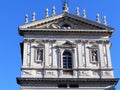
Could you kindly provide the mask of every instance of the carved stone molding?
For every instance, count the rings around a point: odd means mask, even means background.
[[[24,39],[24,42],[30,42],[31,43],[35,41],[35,39]]]
[[[55,40],[42,40],[43,43],[55,43],[57,41]]]
[[[50,43],[56,43],[57,40],[49,40]]]
[[[108,40],[76,40],[76,43],[83,43],[96,44],[100,44],[104,43],[107,44],[111,42]]]
[[[24,70],[22,72],[23,75],[32,75],[31,72],[32,71]]]
[[[89,74],[90,76],[89,71],[79,71],[79,75],[82,76],[89,76]]]

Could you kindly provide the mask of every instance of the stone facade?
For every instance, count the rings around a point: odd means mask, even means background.
[[[111,62],[110,50],[111,44],[109,40],[114,30],[114,29],[103,24],[86,19],[78,16],[78,12],[77,15],[69,14],[67,10],[69,9],[64,7],[65,11],[61,14],[59,15],[53,15],[52,17],[48,17],[43,20],[35,21],[35,16],[34,19],[31,23],[28,23],[27,18],[26,16],[26,21],[25,25],[19,26],[19,33],[24,39],[22,43],[21,42],[22,59],[23,57],[22,64],[22,73],[21,78],[17,78],[17,83],[21,85],[21,90],[46,90],[50,89],[55,90],[63,90],[63,88],[66,90],[70,89],[71,90],[115,90],[115,86],[119,80],[114,78],[113,69]],[[55,10],[54,13],[55,14]]]
[[[46,36],[36,35],[36,37],[45,37],[40,40],[40,38],[34,38],[34,36],[31,36],[29,35],[25,37],[33,38],[31,39],[25,39],[23,43],[24,48],[23,57],[22,76],[23,77],[34,77],[41,78],[45,77],[50,78],[66,78],[64,77],[73,78],[100,78],[98,77],[107,78],[113,78],[113,69],[111,65],[111,61],[109,47],[110,49],[110,44],[106,39],[100,40],[90,37],[92,36],[87,36],[87,38],[91,38],[92,39],[83,40],[78,40],[78,38],[80,39],[81,37],[82,36],[77,37],[79,36],[74,37],[74,39],[70,38],[70,36],[67,36],[67,35],[61,38],[57,38],[58,35],[51,36],[47,36],[51,38],[47,38]],[[72,67],[73,73],[73,75],[69,74],[63,74],[63,69],[64,71],[63,64],[63,55],[64,51],[70,51],[72,54],[72,63],[73,69]],[[92,50],[95,50],[93,49],[97,50],[96,55],[97,53],[97,60],[94,60],[92,57]],[[38,50],[41,50],[41,58],[43,59],[39,60],[37,59],[38,55],[37,55]],[[100,39],[104,37],[99,37]]]

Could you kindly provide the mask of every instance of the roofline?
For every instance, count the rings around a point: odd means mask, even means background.
[[[40,83],[38,84],[43,83],[72,83],[70,82],[79,83],[85,83],[83,84],[88,83],[94,82],[92,83],[97,83],[104,84],[102,83],[113,85],[113,84],[116,85],[120,79],[118,78],[18,78],[20,77],[16,78],[18,84],[22,85],[23,84],[31,84],[29,83],[33,84],[37,84]]]
[[[47,22],[53,19],[54,18],[58,19],[59,18],[63,17],[64,13],[56,15],[50,17],[44,18],[40,20],[37,20],[33,22],[27,23],[29,24],[24,24],[20,26],[18,27],[20,28],[22,28],[25,27],[23,28],[28,27],[32,24],[34,24],[34,25],[39,22],[43,23],[46,22]]]
[[[107,25],[101,24],[103,23],[98,23],[95,21],[85,18],[72,14],[68,13],[63,14],[66,16],[74,16],[74,18],[81,21],[86,22],[86,21],[91,23],[92,24],[96,26],[96,25],[100,25],[98,26],[106,28],[110,30],[113,29],[114,31],[114,28]]]
[[[67,13],[64,13],[60,14],[46,18],[42,19],[43,20],[39,20],[32,22],[30,22],[30,23],[19,26],[19,28],[27,28],[31,26],[32,24],[33,26],[36,25],[39,21],[39,24],[45,24],[43,23],[47,22],[61,18],[66,16],[71,17],[72,17],[77,20],[79,20],[85,23],[88,23],[89,25],[89,23],[93,25],[101,27],[106,29],[113,30],[114,30],[114,28],[107,26],[101,23],[98,23],[89,19],[84,18],[73,14]]]

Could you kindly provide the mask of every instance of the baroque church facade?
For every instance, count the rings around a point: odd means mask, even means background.
[[[109,40],[111,36],[114,31],[114,28],[107,26],[106,18],[104,15],[103,24],[100,23],[99,15],[96,16],[96,22],[90,20],[86,18],[86,13],[84,9],[83,12],[83,16],[81,17],[79,12],[79,8],[76,8],[76,15],[72,14],[69,13],[69,7],[68,9],[67,3],[64,3],[63,9],[63,13],[56,16],[55,7],[53,7],[52,12],[52,16],[49,17],[48,9],[46,9],[46,18],[41,20],[35,20],[35,13],[33,13],[32,18],[32,22],[28,22],[28,15],[26,15],[25,20],[25,24],[20,26],[19,27],[19,34],[24,37],[23,38],[23,42],[19,45],[21,45],[22,65],[21,71],[22,73],[21,77],[17,77],[17,83],[21,86],[21,90],[64,90],[99,90],[115,90],[115,85],[117,84],[118,80],[119,79],[114,78],[113,69],[111,62],[110,50],[111,44]]]

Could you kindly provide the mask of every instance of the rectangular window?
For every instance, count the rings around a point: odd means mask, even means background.
[[[58,84],[58,88],[67,88],[67,84]]]
[[[78,88],[80,86],[77,84],[70,84],[69,87],[72,88]]]

